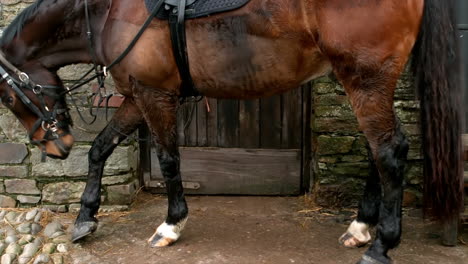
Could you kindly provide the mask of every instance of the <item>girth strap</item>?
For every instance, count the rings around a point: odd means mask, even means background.
[[[180,97],[200,96],[200,93],[196,89],[192,77],[190,73],[189,65],[186,42],[185,19],[185,14],[186,0],[180,0],[178,7],[173,7],[170,14],[168,21],[169,22],[171,39],[173,51],[175,59],[179,72],[182,81],[181,88],[181,92]]]

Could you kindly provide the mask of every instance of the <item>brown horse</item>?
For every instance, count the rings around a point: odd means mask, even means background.
[[[359,263],[389,263],[388,251],[398,245],[401,233],[401,212],[403,173],[409,145],[402,132],[393,107],[393,95],[398,78],[413,51],[413,68],[416,75],[421,102],[425,157],[426,205],[440,219],[451,219],[460,212],[461,203],[460,90],[453,0],[252,0],[238,10],[187,21],[186,31],[190,70],[197,89],[208,97],[246,99],[272,95],[295,88],[316,77],[333,72],[344,86],[362,130],[370,145],[370,174],[358,216],[340,240],[347,247],[361,246],[370,241],[369,226],[377,226],[376,238]],[[143,0],[88,0],[93,38],[90,50],[86,36],[85,5],[83,0],[39,0],[20,14],[4,33],[0,47],[13,68],[3,61],[1,65],[4,81],[0,86],[1,100],[19,119],[30,133],[31,138],[49,157],[66,158],[73,144],[63,93],[63,86],[56,72],[60,67],[75,63],[89,63],[94,60],[101,65],[107,65],[125,50],[149,14]],[[89,177],[81,202],[81,210],[75,224],[73,239],[77,240],[96,230],[96,213],[100,204],[101,178],[105,161],[119,143],[142,123],[148,124],[158,148],[158,157],[166,182],[169,204],[167,219],[149,240],[151,246],[160,247],[169,245],[178,239],[187,219],[188,211],[181,182],[179,153],[176,137],[176,112],[178,108],[181,80],[172,51],[167,21],[155,19],[130,52],[111,72],[117,89],[126,99],[106,128],[97,137],[89,153]],[[23,72],[13,71],[17,67]]]

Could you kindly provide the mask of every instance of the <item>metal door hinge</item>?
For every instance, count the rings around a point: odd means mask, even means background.
[[[201,186],[199,182],[191,182],[183,181],[182,184],[184,189],[196,190],[200,189]],[[160,189],[166,188],[166,186],[165,182],[161,181],[148,181],[145,183],[146,187],[155,188],[162,188]]]

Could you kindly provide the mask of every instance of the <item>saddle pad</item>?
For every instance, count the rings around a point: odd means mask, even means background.
[[[240,8],[249,2],[251,0],[196,0],[194,3],[186,7],[185,19],[191,19],[211,15],[217,13],[229,11]],[[160,11],[158,12],[156,17],[160,19],[168,19],[169,15],[168,9],[173,9],[171,8],[166,8],[167,5],[164,4]],[[145,4],[149,12],[151,12],[156,4],[157,0],[145,0]]]

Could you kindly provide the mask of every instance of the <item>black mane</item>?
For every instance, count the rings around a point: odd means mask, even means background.
[[[38,8],[43,1],[44,0],[38,0],[23,10],[10,24],[4,31],[2,36],[0,40],[0,45],[2,46],[12,41],[22,30],[25,24],[31,17],[35,15]]]

